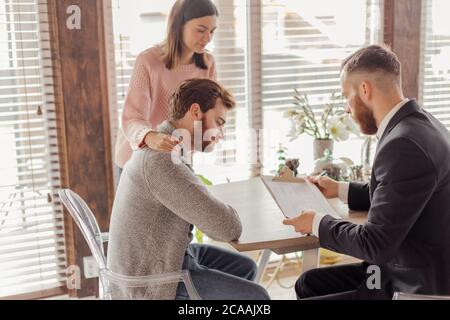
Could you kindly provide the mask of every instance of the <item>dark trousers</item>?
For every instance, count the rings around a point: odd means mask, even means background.
[[[298,299],[303,300],[352,300],[357,299],[356,293],[358,288],[363,285],[367,275],[367,264],[363,263],[359,263],[357,264],[353,264],[336,266],[314,269],[306,272],[297,280],[295,287]]]
[[[253,282],[253,280],[256,275],[257,267],[254,261],[246,256],[226,250],[212,246],[197,244],[190,244],[186,252],[183,267],[184,270],[189,270],[193,284],[202,299],[207,300],[266,300],[271,299],[264,288]],[[184,284],[180,284],[177,291],[177,299],[181,300],[185,299],[189,299]]]

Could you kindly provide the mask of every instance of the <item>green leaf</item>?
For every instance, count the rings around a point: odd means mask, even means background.
[[[198,243],[202,244],[204,241],[204,235],[202,231],[201,231],[196,227],[195,233],[195,237],[197,241],[197,243]]]
[[[198,178],[207,186],[211,186],[214,184],[209,180],[205,178],[205,177],[201,175],[197,175]]]

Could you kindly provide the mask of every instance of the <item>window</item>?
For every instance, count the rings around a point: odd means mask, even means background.
[[[243,147],[235,136],[240,132],[247,133],[247,50],[246,46],[247,28],[246,22],[247,9],[245,0],[215,0],[216,4],[220,13],[219,24],[213,40],[208,48],[215,58],[218,72],[218,80],[227,88],[233,92],[237,101],[237,108],[228,116],[225,134],[226,138],[213,154],[197,154],[194,160],[194,167],[196,171],[215,183],[244,179],[249,176],[246,142]],[[161,42],[165,37],[166,33],[167,19],[175,0],[149,2],[138,0],[113,0],[112,3],[115,62],[115,102],[112,112],[114,116],[112,129],[114,138],[120,125],[121,115],[132,71],[137,55],[144,50]]]
[[[450,129],[450,62],[449,58],[450,54],[450,29],[448,26],[448,18],[447,13],[450,9],[450,2],[443,0],[424,0],[423,12],[422,35],[422,78],[420,82],[421,86],[421,98],[423,106]]]
[[[275,155],[277,146],[281,141],[289,150],[292,157],[300,156],[303,168],[309,170],[312,166],[312,143],[306,136],[293,143],[289,143],[286,137],[290,127],[290,122],[282,117],[283,113],[292,103],[293,88],[297,88],[309,95],[316,111],[321,110],[332,92],[340,92],[339,75],[341,60],[362,46],[381,41],[381,0],[349,0],[344,7],[341,2],[330,0],[319,0],[312,2],[308,0],[215,0],[220,14],[218,30],[209,48],[216,57],[219,81],[234,93],[238,102],[238,109],[231,115],[226,135],[226,140],[213,155],[197,155],[195,170],[215,183],[245,179],[254,174],[261,172],[253,167],[257,152],[262,155],[264,172],[268,173],[276,168]],[[151,4],[140,1],[112,0],[115,47],[115,81],[117,85],[117,112],[119,119],[113,120],[115,126],[113,136],[117,131],[121,111],[135,58],[139,52],[161,41],[165,35],[167,17],[174,1],[156,1]],[[337,155],[351,157],[359,163],[361,139],[354,139],[336,146]],[[250,131],[249,127],[265,130],[263,134]],[[152,30],[151,34],[142,30]],[[261,134],[262,140],[256,138]]]
[[[53,103],[51,58],[49,54],[48,20],[45,10],[47,1],[23,0],[0,0],[0,143],[3,152],[0,162],[0,297],[25,294],[29,298],[44,296],[45,292],[62,293],[57,289],[65,286],[65,275],[66,265],[64,239],[63,215],[61,206],[55,201],[59,180],[58,150],[56,136],[56,120]]]
[[[289,119],[283,119],[283,112],[293,105],[294,88],[307,95],[313,109],[320,114],[332,93],[340,94],[340,69],[341,61],[359,48],[369,44],[380,43],[382,30],[380,0],[353,0],[345,1],[345,6],[341,1],[325,0],[263,0],[262,26],[264,35],[262,49],[262,105],[264,117],[264,167],[267,173],[276,168],[275,150],[280,142],[288,149],[288,156],[300,159],[302,172],[311,173],[313,169],[312,142],[310,137],[303,136],[291,143],[286,136],[290,128]],[[360,157],[361,139],[355,139],[335,144],[335,155],[349,157],[358,164]]]

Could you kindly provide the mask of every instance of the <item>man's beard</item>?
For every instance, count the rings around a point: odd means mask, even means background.
[[[352,109],[354,110],[353,115],[354,119],[359,125],[362,133],[368,135],[374,135],[377,133],[378,129],[374,115],[372,110],[370,110],[368,106],[364,104],[364,103],[358,94],[355,99],[356,99],[356,106]]]

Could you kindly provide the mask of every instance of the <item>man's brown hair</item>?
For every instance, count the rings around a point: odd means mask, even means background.
[[[387,46],[373,45],[366,47],[359,50],[344,60],[341,67],[341,71],[346,71],[348,75],[359,72],[364,73],[384,73],[383,77],[390,75],[399,84],[401,84],[401,64],[396,54]]]
[[[189,110],[192,105],[196,103],[199,104],[201,111],[205,113],[214,108],[218,99],[221,99],[226,109],[230,110],[234,108],[236,104],[232,94],[215,81],[208,79],[191,79],[183,82],[177,89],[172,96],[170,105],[171,107],[171,120],[181,120]]]

